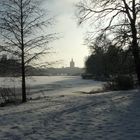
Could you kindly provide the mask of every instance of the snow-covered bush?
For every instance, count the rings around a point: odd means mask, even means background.
[[[104,89],[109,90],[127,90],[135,88],[134,87],[134,82],[132,77],[127,75],[119,75],[115,77],[115,79],[114,77],[112,81],[107,83],[107,84],[104,85]]]

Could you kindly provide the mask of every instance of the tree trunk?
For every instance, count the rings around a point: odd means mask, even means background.
[[[24,58],[24,50],[22,53],[22,102],[26,102],[27,101],[26,96],[26,88],[25,75],[25,71]]]
[[[131,26],[132,32],[132,36],[133,40],[132,41],[132,53],[134,57],[135,67],[136,72],[139,86],[140,86],[140,59],[139,46],[137,40],[137,31],[135,27],[135,24],[132,24]]]
[[[132,52],[134,57],[135,64],[135,68],[137,76],[139,87],[140,85],[140,60],[139,49],[137,48],[139,48],[138,44],[134,42],[133,44],[133,48]]]
[[[22,101],[23,103],[27,101],[26,96],[26,87],[25,74],[25,70],[24,55],[24,39],[23,24],[24,24],[23,21],[23,1],[21,0],[21,8],[20,6],[21,14],[21,24],[20,22],[21,26],[21,48],[22,54],[21,59],[22,63],[21,61],[22,65]]]

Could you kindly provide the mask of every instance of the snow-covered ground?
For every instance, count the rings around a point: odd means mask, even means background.
[[[50,81],[46,81],[46,79],[41,79],[35,82],[30,83],[30,86],[35,88],[37,91],[37,88],[41,89],[42,86],[45,90],[43,92],[44,98],[36,99],[30,101],[24,104],[17,106],[8,106],[0,109],[0,140],[140,140],[140,90],[124,91],[120,91],[100,93],[91,95],[92,94],[83,94],[79,91],[89,91],[93,88],[97,88],[101,87],[102,83],[89,80],[83,80],[78,77],[56,77],[56,80],[51,80],[55,77],[50,77]],[[50,90],[45,89],[45,84],[47,86],[50,84],[59,85],[57,88],[57,85],[54,89]],[[36,94],[41,95],[41,92],[36,92]],[[34,94],[29,95],[34,97]],[[61,88],[59,86],[64,84]]]
[[[30,97],[31,96],[32,98],[35,97],[48,95],[61,94],[66,94],[83,91],[90,91],[94,88],[95,89],[101,88],[101,87],[103,83],[91,80],[84,80],[79,76],[35,76],[31,77],[28,77],[27,80],[27,84],[26,82],[27,87],[27,91]],[[21,82],[20,78],[14,78],[10,77],[4,78],[5,77],[0,77],[0,87],[16,87],[20,88],[21,86]],[[18,93],[22,90],[18,91],[20,90],[17,91]]]

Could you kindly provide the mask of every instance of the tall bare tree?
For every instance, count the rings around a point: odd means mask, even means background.
[[[30,64],[36,64],[36,63],[41,56],[46,54],[49,50],[48,43],[54,40],[55,34],[49,33],[50,28],[49,30],[47,27],[52,24],[53,19],[49,17],[48,13],[41,8],[41,4],[42,0],[1,0],[0,3],[1,10],[0,14],[0,20],[1,46],[2,50],[6,51],[10,53],[16,57],[20,59],[19,60],[21,64],[22,87],[22,102],[26,102],[27,99],[26,94],[26,66]]]
[[[76,5],[77,7],[77,16],[79,20],[79,24],[83,23],[87,21],[91,24],[92,24],[99,30],[96,33],[100,32],[113,35],[110,37],[114,40],[115,38],[120,39],[120,43],[123,42],[122,44],[126,47],[127,46],[132,53],[134,58],[135,63],[135,67],[138,79],[140,86],[140,53],[139,49],[140,25],[140,0],[82,0]],[[117,30],[117,38],[115,35]],[[97,27],[95,26],[98,25]]]

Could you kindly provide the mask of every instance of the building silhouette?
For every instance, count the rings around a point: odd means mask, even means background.
[[[75,63],[74,63],[73,59],[71,59],[70,64],[70,68],[74,68],[75,67]]]

